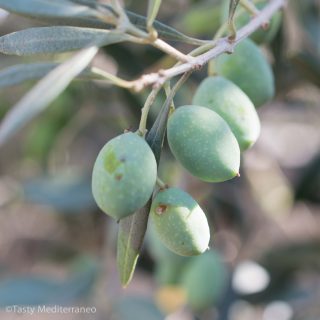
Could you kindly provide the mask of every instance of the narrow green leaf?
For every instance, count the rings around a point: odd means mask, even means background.
[[[32,28],[5,35],[0,38],[0,52],[5,54],[16,55],[27,55],[53,53],[58,53],[76,50],[92,45],[102,46],[123,41],[130,39],[130,36],[117,31],[112,31],[66,26],[57,26],[53,27],[46,27]]]
[[[96,18],[97,11],[90,7],[65,0],[27,0],[0,0],[0,8],[8,11],[17,14],[27,17],[38,19],[43,21],[60,25],[78,26],[107,29],[112,26]],[[110,21],[115,22],[115,17],[110,15]]]
[[[142,208],[132,215],[120,220],[119,225],[118,237],[117,244],[117,262],[120,278],[121,283],[123,287],[127,286],[131,280],[133,275],[140,252],[144,237],[147,227],[148,217],[151,205],[151,199],[143,208]]]
[[[69,84],[72,80],[86,68],[98,51],[98,47],[91,47],[82,50],[76,54],[71,58],[53,70],[44,78],[30,91],[8,112],[0,126],[0,145],[2,144],[17,131],[47,107]]]
[[[57,63],[49,62],[42,63],[20,64],[9,67],[4,69],[0,71],[0,88],[10,87],[11,86],[16,85],[28,80],[33,80],[40,79],[56,67],[59,65]]]
[[[38,80],[42,78],[46,75],[51,71],[60,65],[62,63],[48,62],[39,62],[41,63],[20,64],[16,65],[0,70],[0,89],[20,84],[26,81],[33,80]],[[115,77],[117,80],[117,77],[105,71],[95,67],[84,69],[77,77],[77,79],[86,80],[103,80],[118,85],[114,79]]]
[[[152,26],[155,20],[157,15],[162,1],[160,0],[148,0],[148,4],[147,19],[147,28],[153,27]]]
[[[108,24],[102,21],[97,18],[96,2],[85,0],[57,0],[53,1],[49,0],[0,0],[0,8],[4,9],[11,12],[28,17],[35,18],[45,22],[60,24],[71,26],[78,26],[92,28],[108,29],[112,27],[112,23]],[[203,41],[189,37],[171,27],[156,20],[155,20],[153,25],[160,37],[166,40],[179,41],[191,44],[203,44]],[[129,18],[132,23],[139,28],[145,30],[147,29],[147,18],[129,11],[126,11]],[[104,16],[109,12],[111,13],[110,6],[102,4],[98,4],[100,8],[104,8]],[[113,21],[115,16],[110,16],[110,20]]]
[[[157,31],[160,38],[167,40],[173,41],[177,41],[190,44],[199,45],[200,45],[206,42],[207,41],[197,39],[190,37],[171,27],[167,25],[156,20],[155,20],[153,24],[153,26],[156,30]],[[147,21],[146,17],[137,14],[129,11],[126,11],[127,14],[131,23],[135,25],[137,27],[143,30],[147,30]]]
[[[54,0],[56,1],[48,0],[0,0],[0,7],[5,10],[15,13],[34,17],[38,16],[55,18],[58,17],[83,16],[87,17],[96,15],[94,11],[86,6],[81,5],[77,5],[66,0]]]
[[[153,152],[158,163],[159,163],[162,148],[166,131],[166,127],[169,114],[170,110],[170,104],[165,103],[162,107],[152,127],[148,133],[146,137],[146,140],[150,146]]]

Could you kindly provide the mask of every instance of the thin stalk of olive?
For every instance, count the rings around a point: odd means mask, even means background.
[[[153,88],[146,100],[144,106],[141,111],[141,117],[138,131],[140,135],[144,137],[147,132],[146,126],[147,122],[148,115],[151,108],[161,88],[162,87],[157,87]]]
[[[157,176],[156,184],[158,185],[160,189],[164,189],[168,188],[168,185],[159,178],[159,176]]]

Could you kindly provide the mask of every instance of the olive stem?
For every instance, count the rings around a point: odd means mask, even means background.
[[[167,80],[184,73],[200,68],[211,60],[226,52],[232,53],[237,44],[249,36],[266,23],[273,15],[276,12],[286,5],[288,0],[271,0],[268,5],[267,5],[245,26],[238,30],[236,38],[231,43],[227,37],[219,39],[215,44],[217,44],[211,49],[195,58],[190,62],[183,63],[164,70],[160,70],[154,73],[146,74],[137,79],[132,82],[136,90],[139,91],[150,85],[163,85]]]
[[[140,29],[129,23],[127,27],[127,32],[132,35],[137,37],[141,39],[136,39],[136,42],[138,42],[152,45],[153,46],[167,54],[173,57],[177,60],[183,62],[192,62],[193,58],[193,57],[187,55],[181,52],[166,42],[161,39],[157,38],[152,38],[149,33],[145,32]]]
[[[143,107],[141,110],[141,117],[138,131],[140,135],[144,137],[147,132],[146,126],[147,122],[148,115],[151,108],[161,88],[162,87],[154,87],[147,98]]]
[[[168,188],[168,185],[164,182],[157,176],[156,183],[160,188],[160,189],[164,189]]]
[[[164,85],[164,88],[167,98],[170,96],[171,89],[169,80],[168,83],[167,81]],[[170,107],[170,111],[169,115],[175,108],[175,107],[173,99],[171,101]]]
[[[157,95],[162,87],[163,86],[155,86],[147,98],[143,108],[142,107],[141,113],[141,117],[138,132],[138,134],[144,137],[146,135],[147,131],[146,127],[148,115]],[[177,82],[171,90],[165,89],[166,90],[167,98],[164,104],[168,107],[171,103],[171,108],[174,107],[173,103],[173,99],[176,93],[183,84],[189,77],[193,71],[193,70],[182,75],[182,76]]]

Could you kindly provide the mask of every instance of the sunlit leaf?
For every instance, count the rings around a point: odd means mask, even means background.
[[[94,29],[65,26],[57,26],[53,27],[46,27],[32,28],[8,34],[0,37],[0,52],[5,54],[16,55],[26,55],[41,54],[65,52],[80,49],[92,45],[102,46],[110,44],[124,41],[130,38],[128,35],[114,31],[106,31]]]

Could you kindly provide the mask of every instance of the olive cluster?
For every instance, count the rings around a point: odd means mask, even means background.
[[[175,157],[192,175],[206,182],[223,182],[239,175],[240,154],[255,143],[260,133],[260,123],[255,107],[260,105],[271,99],[274,94],[274,81],[271,69],[260,50],[252,41],[247,39],[240,43],[232,55],[222,55],[215,60],[213,67],[217,75],[206,78],[197,89],[193,99],[193,104],[179,107],[169,116],[167,127],[167,136],[170,148]],[[153,152],[145,140],[136,133],[129,132],[114,138],[105,145],[99,154],[93,169],[92,184],[93,195],[99,207],[109,215],[117,220],[127,217],[145,205],[152,195],[157,178],[157,164]],[[210,232],[206,216],[198,204],[189,194],[177,188],[166,188],[160,190],[153,198],[150,215],[155,231],[164,245],[178,255],[187,256],[199,255],[208,249]]]
[[[154,154],[145,139],[137,133],[127,132],[108,142],[99,153],[93,169],[92,184],[93,195],[99,207],[106,213],[117,220],[130,216],[145,205],[153,195],[147,234],[147,244],[156,264],[155,273],[156,279],[162,288],[183,288],[184,300],[194,311],[202,311],[219,301],[228,284],[228,278],[226,268],[218,252],[209,249],[210,231],[206,215],[198,204],[189,194],[178,188],[170,187],[155,189],[157,178],[157,164]],[[194,176],[203,181],[216,183],[229,180],[239,175],[240,159],[242,153],[254,145],[260,135],[260,122],[256,109],[272,99],[275,92],[274,77],[270,66],[257,44],[270,41],[274,36],[279,26],[281,17],[279,13],[271,19],[268,31],[259,30],[252,34],[251,39],[245,39],[237,46],[233,54],[224,54],[209,62],[209,75],[198,87],[193,98],[192,104],[178,107],[170,114],[167,124],[167,138],[171,151],[180,164]],[[235,22],[238,28],[244,25],[251,17],[246,13],[237,18]],[[228,11],[229,0],[222,7],[222,15],[224,22]],[[262,0],[257,6],[263,6],[266,1]],[[196,258],[192,256],[203,254]]]

